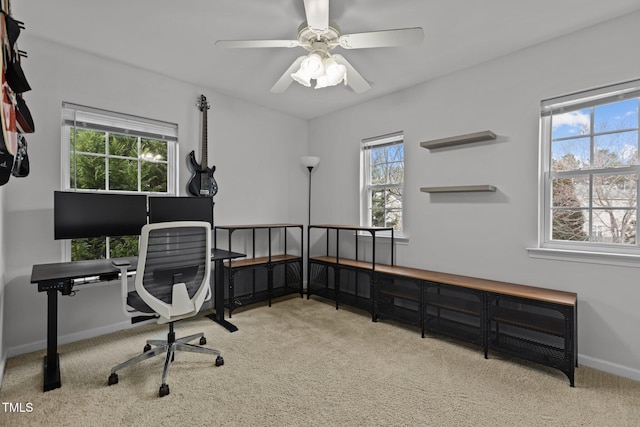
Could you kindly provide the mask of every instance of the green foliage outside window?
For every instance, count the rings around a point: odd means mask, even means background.
[[[70,131],[70,187],[83,190],[97,190],[166,193],[168,189],[168,147],[166,141],[141,138],[140,137],[72,127]],[[136,255],[138,251],[138,236],[124,236],[124,237],[73,239],[71,243],[71,260],[99,259],[107,257],[107,248],[109,258],[123,257]]]

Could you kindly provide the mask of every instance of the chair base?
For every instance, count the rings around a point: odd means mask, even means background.
[[[148,340],[143,353],[124,362],[112,368],[111,373],[108,379],[108,385],[110,386],[118,383],[118,378],[117,371],[145,360],[164,353],[165,355],[165,361],[162,376],[162,383],[159,390],[159,396],[162,397],[169,394],[169,387],[166,381],[169,368],[174,359],[175,352],[180,351],[216,355],[215,366],[221,366],[225,363],[221,355],[220,351],[195,345],[188,343],[199,338],[201,346],[207,343],[203,333],[194,334],[183,338],[176,339],[173,329],[173,322],[171,322],[167,340]]]

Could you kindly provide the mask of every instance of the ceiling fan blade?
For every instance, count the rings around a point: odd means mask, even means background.
[[[291,74],[299,69],[301,62],[308,56],[304,55],[297,58],[293,63],[284,73],[274,85],[270,91],[273,93],[281,93],[285,91],[293,81]]]
[[[299,40],[219,40],[215,42],[215,46],[226,48],[291,48],[300,46]]]
[[[343,56],[335,53],[332,57],[336,62],[345,66],[347,70],[346,73],[346,83],[353,89],[355,93],[361,93],[369,90],[371,86],[355,69]]]
[[[338,40],[340,46],[346,49],[355,49],[365,48],[388,47],[420,44],[424,38],[424,34],[423,29],[419,27],[411,28],[397,29],[369,32],[342,35]]]
[[[321,31],[327,30],[329,22],[329,0],[304,0],[305,11],[307,24],[311,29]]]

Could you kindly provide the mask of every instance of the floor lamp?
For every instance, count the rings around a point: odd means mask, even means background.
[[[310,220],[311,218],[311,173],[314,167],[318,165],[320,158],[313,156],[303,156],[301,159],[301,164],[307,168],[309,172],[309,180],[308,203],[308,225],[312,224]]]

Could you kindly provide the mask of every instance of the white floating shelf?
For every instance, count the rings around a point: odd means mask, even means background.
[[[419,190],[422,192],[429,193],[445,193],[468,192],[495,192],[497,187],[490,185],[468,185],[466,186],[455,186],[433,187],[423,187]]]
[[[496,139],[496,134],[490,131],[483,131],[479,132],[445,138],[422,142],[420,143],[421,147],[428,149],[434,149],[447,147],[483,141]]]

